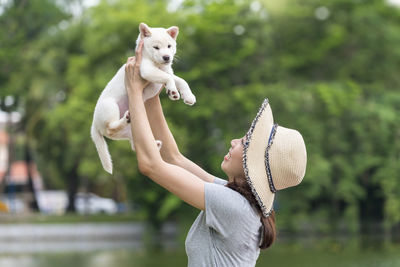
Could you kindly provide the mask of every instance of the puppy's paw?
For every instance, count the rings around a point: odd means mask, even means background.
[[[159,150],[161,149],[162,145],[162,141],[158,140],[156,140],[156,143]]]
[[[126,121],[126,123],[130,123],[131,122],[130,118],[130,114],[129,110],[127,110],[124,115],[123,117]]]
[[[178,100],[180,99],[180,95],[176,87],[174,86],[167,87],[166,85],[166,91],[168,95],[171,100]]]
[[[182,94],[182,98],[185,104],[189,105],[190,106],[194,105],[196,103],[196,99],[195,95],[190,92],[189,92],[185,94]]]

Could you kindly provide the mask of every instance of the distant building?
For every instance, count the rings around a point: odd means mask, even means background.
[[[9,140],[8,136],[6,132],[0,130],[0,181],[5,174],[7,170],[8,154],[8,144]]]
[[[10,126],[13,126],[19,123],[21,119],[21,113],[13,111],[15,112],[8,113],[0,110],[0,183],[1,187],[0,196],[0,200],[8,206],[10,212],[23,212],[27,210],[27,207],[31,207],[33,196],[29,184],[28,173],[32,176],[33,185],[36,191],[43,189],[43,181],[35,163],[34,162],[30,164],[28,172],[28,164],[23,160],[17,160],[11,159],[12,163],[9,163],[9,146],[10,138],[5,129]]]
[[[7,178],[4,174],[0,179],[0,183],[2,183],[4,178],[8,180],[4,181],[7,183],[6,186],[7,187],[13,186],[17,192],[21,192],[28,183],[28,166],[26,162],[22,161],[16,161],[11,164],[10,172],[10,176]],[[35,162],[31,166],[31,173],[35,189],[38,190],[43,190],[43,183],[42,178],[40,174],[37,169]]]
[[[5,128],[9,120],[11,119],[11,123],[14,124],[18,123],[21,119],[21,115],[19,112],[15,112],[7,113],[1,110],[0,111],[0,130],[6,129]]]
[[[10,173],[9,177],[6,177],[7,168],[8,162],[8,146],[9,138],[8,134],[4,131],[0,131],[0,185],[4,182],[6,183],[5,185],[6,191],[8,191],[8,187],[12,186],[14,190],[18,192],[23,191],[23,189],[28,183],[28,166],[26,162],[21,160],[12,162],[10,169]],[[34,185],[36,190],[43,190],[43,181],[35,163],[32,163],[30,167],[31,169],[31,173]]]

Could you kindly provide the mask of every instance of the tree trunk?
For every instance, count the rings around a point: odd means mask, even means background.
[[[364,174],[362,181],[366,194],[366,196],[363,200],[359,201],[359,211],[360,231],[362,239],[362,246],[369,247],[378,247],[383,244],[384,238],[384,200],[382,190],[378,185],[371,182],[371,176],[372,170]]]
[[[400,244],[400,223],[398,223],[394,225],[391,228],[391,241],[395,243]]]
[[[66,211],[69,212],[76,212],[75,201],[75,196],[77,192],[79,185],[78,166],[80,165],[76,162],[72,167],[67,173],[67,178],[66,176],[67,181],[68,199],[68,205]]]
[[[25,145],[25,160],[27,169],[28,183],[28,190],[31,192],[32,196],[32,200],[31,200],[29,205],[32,211],[39,211],[39,206],[38,206],[36,190],[33,179],[32,171],[32,167],[33,163],[31,151],[30,149],[28,140],[26,140]]]

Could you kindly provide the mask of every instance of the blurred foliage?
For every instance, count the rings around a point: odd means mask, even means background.
[[[138,0],[134,1],[102,1],[79,16],[72,16],[51,1],[40,0],[10,1],[0,17],[0,75],[1,97],[11,94],[22,99],[20,106],[28,135],[32,131],[38,163],[49,188],[68,184],[71,192],[82,186],[90,187],[123,201],[127,197],[139,205],[144,216],[156,225],[175,214],[194,215],[195,211],[138,173],[135,155],[127,142],[108,141],[116,172],[112,178],[104,172],[89,134],[93,110],[99,94],[118,69],[133,52],[140,21],[157,28],[179,25],[178,50],[174,67],[176,74],[188,81],[198,101],[194,107],[170,101],[161,94],[165,114],[182,152],[210,172],[222,177],[220,164],[231,139],[244,135],[264,98],[269,97],[276,122],[283,126],[298,129],[303,135],[308,149],[308,169],[302,185],[277,193],[278,224],[293,230],[316,226],[321,231],[342,228],[357,230],[368,222],[393,226],[400,223],[400,126],[400,78],[398,71],[400,64],[400,9],[381,0],[294,0],[280,1],[188,0],[176,7],[165,1]]]

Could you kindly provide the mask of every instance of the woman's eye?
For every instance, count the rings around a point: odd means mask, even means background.
[[[171,48],[171,45],[168,45],[168,48]]]
[[[157,46],[152,47],[157,50],[159,50],[159,47]]]

